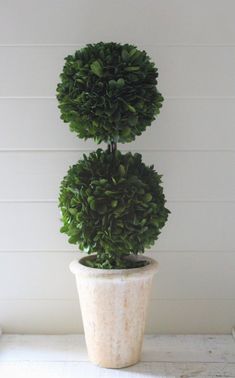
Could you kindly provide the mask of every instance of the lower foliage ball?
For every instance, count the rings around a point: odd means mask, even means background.
[[[165,198],[161,184],[161,176],[154,170],[153,166],[148,167],[142,161],[141,155],[137,153],[133,154],[129,153],[122,154],[118,151],[113,152],[98,150],[87,155],[83,155],[83,159],[71,167],[61,183],[59,199],[59,206],[61,210],[63,226],[60,230],[68,235],[70,243],[78,245],[81,250],[90,253],[97,253],[94,267],[107,268],[120,268],[125,267],[125,256],[132,254],[138,254],[153,245],[168,218],[169,210],[165,208]]]

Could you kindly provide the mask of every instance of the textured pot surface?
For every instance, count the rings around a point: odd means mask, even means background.
[[[147,261],[148,265],[139,268],[129,269],[119,269],[111,270],[91,268],[82,264],[86,258],[83,258],[78,261],[73,261],[70,265],[70,270],[75,274],[79,296],[88,353],[90,360],[94,363],[100,366],[110,368],[119,368],[135,364],[139,361],[142,347],[146,316],[147,308],[152,281],[153,276],[157,269],[157,261],[147,257],[137,259]]]

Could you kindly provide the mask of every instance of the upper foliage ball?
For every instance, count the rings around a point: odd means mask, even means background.
[[[141,155],[128,153],[122,154],[118,151],[113,154],[100,149],[87,155],[75,165],[70,168],[61,185],[59,200],[64,225],[61,230],[69,236],[69,243],[79,244],[80,249],[90,253],[97,252],[97,267],[106,268],[118,268],[123,261],[122,257],[133,253],[144,252],[144,248],[149,248],[157,238],[168,217],[169,212],[165,207],[165,199],[161,183],[161,176],[154,170],[153,166],[148,167],[142,162]]]
[[[107,43],[100,42],[96,44],[90,44],[65,58],[66,62],[60,76],[61,80],[57,87],[57,96],[62,119],[70,124],[71,131],[75,131],[80,138],[94,138],[98,143],[102,141],[129,142],[135,139],[135,135],[140,135],[151,123],[159,112],[162,105],[163,98],[156,88],[158,74],[157,69],[146,53],[129,44]]]

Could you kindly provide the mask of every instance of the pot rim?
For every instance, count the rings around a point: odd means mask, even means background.
[[[149,263],[144,266],[135,268],[117,269],[104,269],[89,267],[82,264],[82,260],[83,261],[88,258],[92,258],[96,255],[92,255],[88,256],[84,256],[78,260],[74,260],[69,264],[70,271],[76,275],[93,276],[100,277],[127,276],[142,275],[149,274],[153,275],[157,271],[159,263],[154,259],[150,257],[144,256],[133,256],[130,258],[134,258],[140,261],[146,261]]]

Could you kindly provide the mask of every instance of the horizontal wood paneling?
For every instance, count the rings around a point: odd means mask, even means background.
[[[150,302],[147,322],[146,333],[170,333],[175,334],[179,333],[186,334],[199,333],[203,334],[214,333],[230,333],[231,328],[234,324],[235,301],[217,300],[178,300],[174,301],[170,300],[154,300]],[[71,301],[32,300],[18,301],[0,301],[0,322],[4,327],[4,333],[36,333],[51,334],[76,333],[83,332],[78,299]]]
[[[177,203],[169,203],[168,206],[172,213],[157,242],[153,249],[161,251],[170,250],[174,251],[176,250],[185,251],[189,250],[222,251],[227,251],[234,250],[235,238],[234,230],[235,214],[235,203],[200,203],[181,202]],[[59,229],[61,225],[59,220],[60,216],[56,203],[0,203],[0,231],[1,251],[15,250],[19,250],[23,251],[28,250],[71,250],[77,249],[73,246],[68,244],[66,236],[59,233]]]
[[[143,151],[143,161],[148,165],[154,164],[156,170],[163,175],[163,185],[167,200],[182,201],[201,200],[224,201],[235,200],[235,193],[234,189],[235,177],[235,152],[185,152],[167,152]],[[0,164],[0,168],[2,180],[0,187],[0,200],[57,200],[60,183],[70,166],[76,163],[84,155],[80,152],[24,152],[18,153],[6,152],[1,154]]]
[[[0,99],[0,120],[2,127],[2,138],[0,138],[0,149],[72,149],[96,148],[96,144],[88,141],[84,141],[77,138],[75,133],[71,133],[67,124],[64,124],[60,119],[59,109],[57,107],[57,100],[53,99]]]
[[[145,0],[125,0],[125,8],[122,1],[110,0],[61,0],[21,1],[9,0],[2,3],[0,15],[0,115],[1,134],[0,143],[0,170],[1,174],[0,201],[0,323],[9,332],[82,332],[82,326],[74,279],[68,269],[68,264],[74,255],[75,246],[68,244],[66,236],[59,233],[60,216],[56,201],[60,182],[70,165],[77,161],[83,150],[95,150],[94,142],[78,140],[60,120],[55,95],[65,56],[89,42],[106,41],[130,42],[147,51],[159,69],[159,88],[166,100],[159,117],[147,131],[133,143],[118,147],[142,152],[145,163],[155,164],[157,171],[163,174],[164,189],[172,215],[153,249],[160,251],[154,256],[160,261],[160,270],[155,278],[147,332],[229,332],[234,323],[235,304],[233,291],[234,285],[233,273],[235,244],[234,226],[235,220],[235,154],[234,135],[235,113],[235,27],[234,18],[235,4],[233,0]]]
[[[235,291],[234,293],[235,281],[234,269],[235,263],[235,253],[207,252],[199,253],[186,251],[188,252],[173,252],[169,253],[159,252],[148,254],[156,259],[159,263],[159,270],[154,279],[152,291],[151,295],[152,299],[171,299],[175,300],[190,299],[234,299],[235,302]],[[77,296],[74,277],[69,270],[69,263],[74,259],[79,257],[79,255],[71,252],[63,253],[32,253],[7,252],[5,253],[0,253],[0,300],[41,299],[75,299]],[[14,277],[14,284],[12,284],[12,277]]]
[[[162,46],[154,47],[146,47],[147,51],[159,69],[159,88],[163,95],[176,97],[187,96],[210,96],[214,97],[235,96],[235,73],[234,69],[235,61],[235,47],[215,46],[202,47],[169,46]],[[74,47],[49,46],[45,47],[0,47],[0,54],[2,58],[0,61],[0,97],[17,96],[21,97],[28,96],[55,96],[56,90],[56,86],[59,80],[59,74],[64,63],[64,57],[69,54],[74,52]]]
[[[147,149],[200,150],[228,150],[235,149],[235,145],[233,135],[235,120],[235,99],[208,99],[204,98],[192,99],[181,99],[165,99],[164,105],[158,118],[145,132],[132,143],[120,145],[123,149]],[[2,126],[0,142],[0,149],[58,149],[94,149],[98,146],[89,140],[85,141],[76,137],[75,133],[71,133],[67,124],[64,124],[59,117],[59,111],[57,108],[57,101],[54,99],[35,99],[4,99],[0,100],[0,122]]]
[[[199,0],[195,1],[181,0],[144,0],[125,0],[125,9],[122,1],[108,0],[69,0],[50,0],[49,4],[46,0],[38,2],[30,0],[12,1],[3,2],[1,7],[0,20],[0,43],[79,43],[103,40],[108,41],[112,40],[125,42],[148,43],[187,43],[201,43],[205,44],[212,43],[235,43],[235,35],[234,16],[235,8],[233,0]]]

